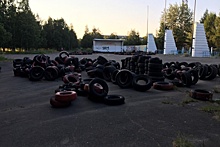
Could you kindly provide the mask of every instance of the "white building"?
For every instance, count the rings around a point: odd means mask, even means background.
[[[96,52],[112,52],[110,53],[117,52],[123,52],[123,46],[124,40],[118,39],[94,39],[93,42],[93,51]]]

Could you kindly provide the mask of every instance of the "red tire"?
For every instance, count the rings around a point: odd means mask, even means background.
[[[57,92],[55,95],[55,100],[61,102],[70,102],[76,99],[77,97],[77,93],[74,91],[60,91],[62,92]]]
[[[159,90],[172,90],[174,87],[173,83],[165,82],[157,82],[153,83],[153,88]]]
[[[213,94],[211,91],[209,91],[201,89],[194,89],[196,90],[191,90],[189,95],[191,96],[189,97],[193,97],[192,98],[206,101],[207,100],[212,100]]]
[[[67,107],[71,105],[71,102],[60,102],[55,99],[55,96],[54,96],[50,98],[50,104],[55,108],[62,108]]]

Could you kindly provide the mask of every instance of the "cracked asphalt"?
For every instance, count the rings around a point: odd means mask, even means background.
[[[145,92],[138,92],[132,89],[120,89],[118,86],[108,82],[109,90],[109,94],[122,94],[126,99],[125,104],[118,106],[108,106],[104,104],[91,102],[87,97],[80,96],[74,101],[70,107],[62,109],[52,108],[49,102],[50,97],[54,95],[54,90],[63,83],[61,79],[54,81],[47,81],[43,80],[36,82],[29,81],[27,78],[15,77],[13,75],[12,60],[0,62],[2,69],[0,73],[0,146],[5,147],[93,147],[170,147],[179,134],[184,135],[194,146],[199,147],[203,146],[208,147],[220,147],[220,121],[213,118],[213,114],[201,111],[201,107],[209,105],[217,105],[210,102],[200,101],[192,102],[185,104],[184,102],[190,99],[187,92],[191,89],[204,88],[212,91],[215,85],[220,85],[220,76],[211,81],[203,81],[199,80],[197,84],[188,88],[176,88],[171,91],[160,91],[152,88]],[[196,58],[166,55],[152,55],[152,57],[157,56],[161,58],[163,62],[178,61],[184,61],[189,62],[198,61],[205,64],[219,64],[219,58]],[[95,54],[91,55],[75,55],[80,58],[85,57],[94,59],[101,55],[109,59],[114,59],[118,61],[130,55]],[[3,55],[8,58],[13,59],[27,57],[33,58],[36,55]],[[214,93],[213,99],[220,99],[220,93]],[[58,54],[48,54],[53,60]],[[87,78],[86,72],[82,72],[82,78]]]

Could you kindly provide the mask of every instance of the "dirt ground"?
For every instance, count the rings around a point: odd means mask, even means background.
[[[204,81],[200,80],[197,84],[188,88],[182,88],[178,87],[171,91],[160,91],[152,88],[145,92],[138,92],[132,89],[121,89],[116,85],[108,82],[109,90],[109,94],[122,94],[126,99],[125,105],[116,106],[108,106],[104,104],[91,102],[87,97],[78,96],[77,100],[73,101],[70,107],[62,109],[58,109],[52,108],[49,102],[50,97],[54,95],[54,90],[64,83],[59,78],[55,81],[47,81],[43,80],[36,82],[29,81],[28,78],[14,77],[13,73],[12,60],[0,62],[2,69],[0,73],[0,146],[3,147],[57,147],[64,146],[79,147],[83,146],[94,147],[109,147],[107,146],[121,147],[125,146],[131,147],[135,146],[140,147],[170,147],[179,135],[197,147],[220,147],[220,121],[216,119],[214,114],[202,111],[203,106],[218,106],[218,104],[205,101],[195,101],[188,96],[189,89],[205,89],[213,91],[214,87],[220,84],[220,76],[211,81]],[[197,58],[168,55],[153,55],[152,57],[159,56],[164,62],[177,61],[185,61],[189,63],[195,61],[208,64],[220,64],[220,58]],[[114,59],[118,61],[130,55],[95,54],[82,56],[78,55],[79,59],[86,57],[94,59],[101,55],[109,59]],[[5,55],[6,58],[13,59],[27,57],[33,58],[35,55]],[[214,93],[213,98],[215,100],[220,99],[220,93]],[[49,54],[52,60],[59,54]],[[87,78],[86,72],[82,72],[82,77]]]

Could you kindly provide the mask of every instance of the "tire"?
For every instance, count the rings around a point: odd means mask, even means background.
[[[218,71],[218,70],[215,66],[211,65],[209,66],[208,67],[208,72],[205,78],[205,80],[212,80],[216,78]]]
[[[67,83],[65,84],[70,83],[79,84],[81,80],[81,78],[79,74],[77,73],[74,74],[74,73],[66,75],[62,78],[62,79],[64,83]]]
[[[116,76],[119,71],[118,69],[117,69],[113,71],[111,75],[111,81],[113,84],[117,84],[116,80]]]
[[[148,74],[148,76],[163,77],[165,75],[161,72],[153,72],[149,71]]]
[[[104,103],[107,105],[121,105],[125,103],[125,99],[124,96],[120,95],[108,95],[104,97]]]
[[[187,72],[182,72],[181,76],[181,80],[184,85],[184,86],[189,87],[192,85],[192,81],[191,74]]]
[[[108,85],[107,84],[104,80],[97,78],[93,79],[91,82],[90,80],[89,87],[89,93],[88,91],[89,95],[89,98],[94,101],[98,101],[99,102],[104,100],[102,99],[106,96],[107,96],[109,89]],[[96,84],[100,85],[103,89],[101,92],[97,91],[97,89]]]
[[[154,82],[153,84],[153,88],[159,90],[173,90],[174,86],[173,83],[167,82]]]
[[[150,70],[152,69],[155,70],[153,69],[158,70],[162,70],[163,69],[163,65],[161,64],[154,63],[149,63],[148,65],[148,69]]]
[[[29,80],[34,81],[38,81],[42,79],[44,75],[44,69],[43,68],[39,66],[34,66],[36,67],[32,67],[30,70],[29,76]]]
[[[133,78],[135,74],[131,72],[128,70],[121,70],[117,73],[116,78],[116,82],[120,88],[130,88],[132,85]]]
[[[194,69],[190,69],[192,70],[186,71],[191,75],[192,81],[192,85],[194,85],[198,82],[199,78],[198,71]]]
[[[59,73],[58,72],[58,68],[55,66],[49,66],[45,69],[44,74],[44,78],[49,81],[53,81],[57,78],[58,78]]]
[[[206,65],[201,65],[199,68],[199,78],[200,80],[204,80],[206,77],[208,73],[208,65],[204,64]]]
[[[206,101],[211,100],[212,100],[213,94],[211,91],[209,91],[201,89],[194,89],[196,90],[191,90],[189,95],[191,95],[189,96],[195,99],[202,100]]]
[[[61,92],[57,92],[55,95],[55,100],[61,102],[70,102],[76,99],[77,97],[77,93],[74,91],[63,91]]]
[[[13,62],[13,66],[14,68],[21,67],[22,63],[23,65],[23,60],[21,59],[14,59]]]
[[[149,63],[153,63],[162,64],[162,60],[160,58],[156,57],[155,58],[151,58],[149,59]]]
[[[106,66],[103,70],[103,77],[106,81],[111,82],[111,77],[112,73],[117,69],[113,66]]]
[[[62,51],[59,53],[59,57],[64,63],[65,58],[69,57],[69,53],[66,51]]]
[[[56,100],[55,101],[55,96],[54,96],[50,98],[50,105],[51,103],[52,107],[57,108],[63,108],[67,107],[71,105],[71,102],[60,102]]]
[[[133,79],[132,83],[133,87],[136,91],[144,92],[150,89],[151,87],[151,81],[149,77],[145,75],[136,75]],[[139,84],[138,81],[140,81],[141,80],[145,81],[145,84]]]

